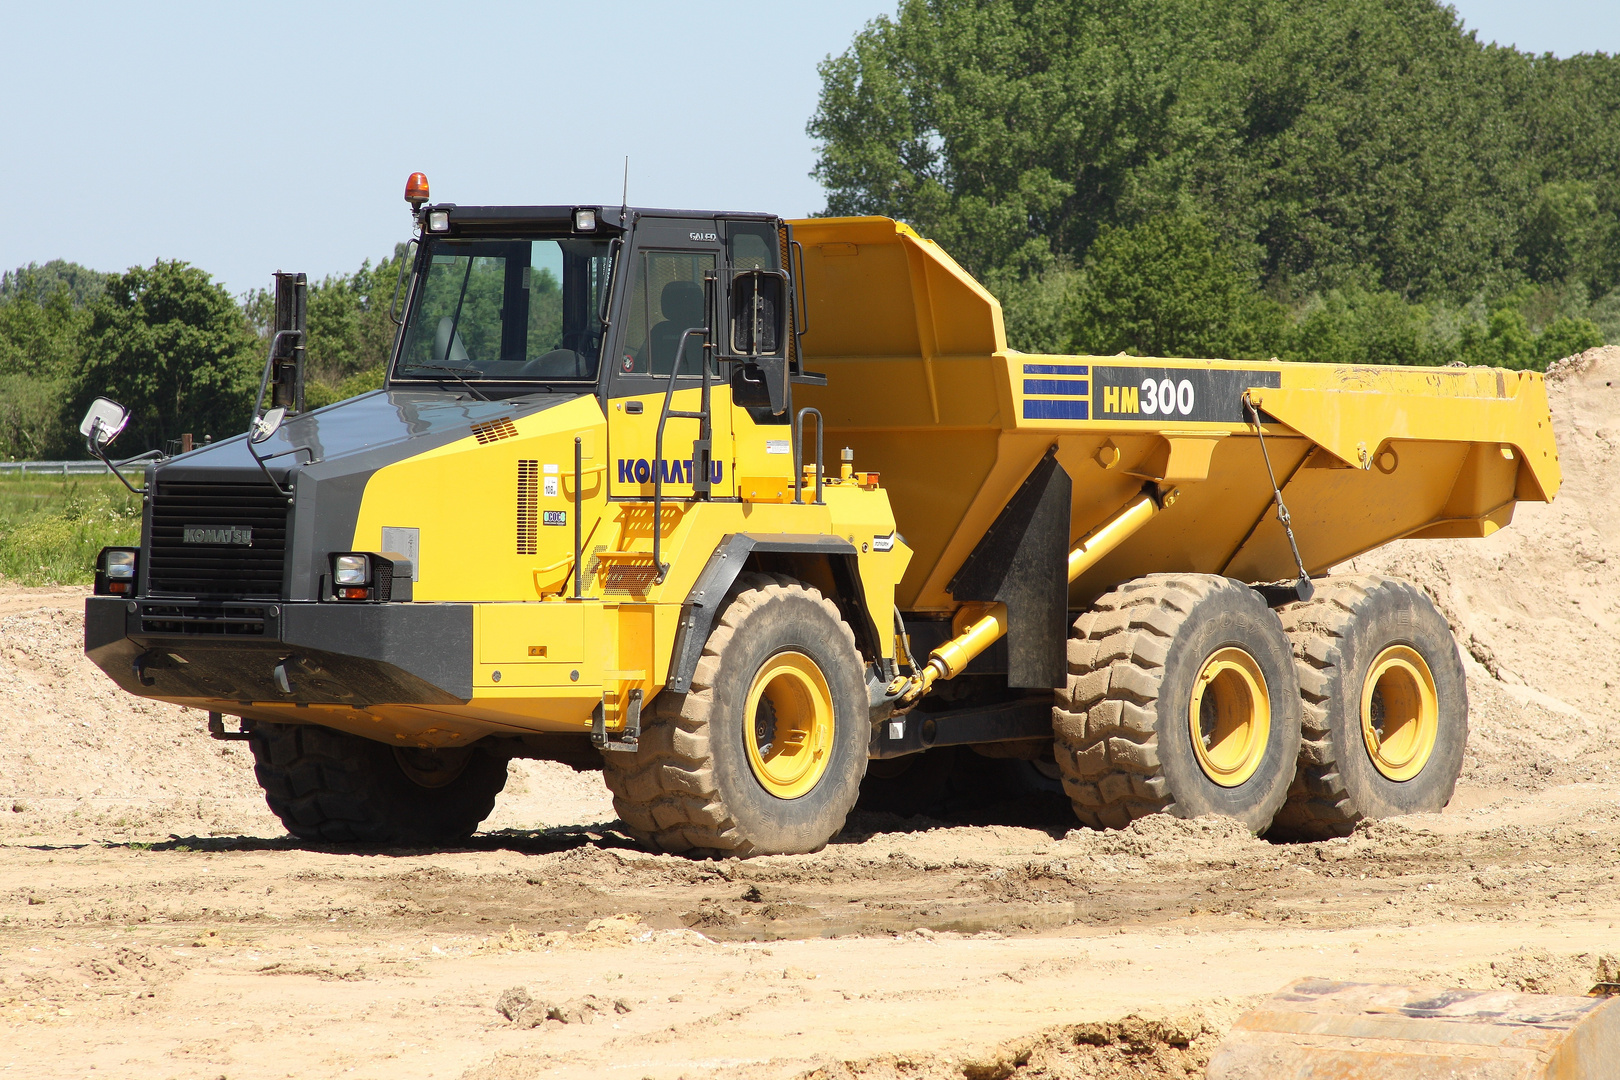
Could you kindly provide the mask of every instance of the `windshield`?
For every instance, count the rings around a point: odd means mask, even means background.
[[[603,327],[598,313],[612,274],[612,242],[592,239],[428,239],[425,257],[426,271],[417,288],[406,322],[404,342],[394,377],[416,379],[563,381],[596,379]]]

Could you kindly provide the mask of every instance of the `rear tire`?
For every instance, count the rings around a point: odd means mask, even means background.
[[[294,837],[308,841],[425,846],[453,843],[471,835],[490,812],[507,779],[507,760],[474,747],[439,751],[402,749],[320,726],[256,722],[250,743],[255,759],[255,773],[270,808]]]
[[[1441,810],[1449,801],[1461,769],[1468,731],[1466,675],[1449,625],[1427,596],[1408,581],[1369,575],[1324,578],[1310,601],[1288,605],[1279,613],[1293,645],[1302,697],[1304,734],[1296,779],[1270,833],[1278,839],[1323,839],[1350,834],[1358,821]]]
[[[653,703],[636,752],[604,750],[604,775],[621,819],[636,840],[663,851],[715,857],[805,853],[819,850],[841,829],[858,796],[867,761],[870,727],[863,666],[852,632],[833,603],[812,588],[785,576],[745,573],[706,643],[687,694],[660,693]]]
[[[1300,730],[1298,688],[1287,637],[1277,618],[1257,592],[1235,581],[1211,575],[1155,574],[1130,581],[1102,597],[1076,621],[1069,643],[1069,678],[1054,707],[1055,755],[1077,817],[1090,826],[1120,828],[1149,813],[1166,812],[1186,819],[1212,813],[1237,819],[1258,834],[1267,828],[1286,797],[1298,753]]]

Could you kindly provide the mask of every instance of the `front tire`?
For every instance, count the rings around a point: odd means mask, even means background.
[[[1323,839],[1350,834],[1358,821],[1441,810],[1450,800],[1461,769],[1468,732],[1466,675],[1448,623],[1421,589],[1404,580],[1369,575],[1326,578],[1310,601],[1288,605],[1279,613],[1293,643],[1302,696],[1304,736],[1296,780],[1271,832],[1281,839]]]
[[[1279,621],[1258,593],[1236,581],[1212,575],[1156,574],[1138,578],[1099,598],[1076,622],[1069,643],[1069,678],[1054,707],[1055,756],[1077,816],[1089,826],[1119,828],[1150,813],[1165,812],[1187,819],[1211,813],[1236,819],[1258,834],[1266,829],[1286,798],[1300,745],[1298,687],[1288,641]]]
[[[293,836],[305,841],[433,846],[457,842],[472,834],[491,811],[507,779],[507,760],[474,747],[434,751],[399,748],[320,726],[269,723],[255,722],[250,743],[255,759],[255,773],[270,808]]]
[[[814,589],[784,576],[746,573],[706,643],[687,694],[659,693],[635,752],[603,750],[604,774],[622,822],[638,841],[667,852],[717,857],[807,853],[818,850],[837,834],[858,797],[866,767],[870,728],[862,665],[853,634],[835,606]]]

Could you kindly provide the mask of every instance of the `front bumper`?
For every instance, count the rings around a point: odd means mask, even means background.
[[[343,704],[358,707],[382,704],[456,705],[469,703],[473,695],[473,605],[429,603],[361,604],[131,599],[97,596],[86,599],[85,654],[125,690],[149,698],[217,701],[225,705],[259,702]]]

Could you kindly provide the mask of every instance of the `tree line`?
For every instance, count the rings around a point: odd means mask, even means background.
[[[199,443],[245,431],[267,352],[274,299],[267,288],[236,297],[204,270],[180,261],[159,261],[110,275],[57,259],[0,275],[0,458],[29,460],[84,457],[76,425],[93,398],[108,395],[131,409],[132,421],[117,445],[121,453],[170,448],[187,432]],[[332,275],[309,285],[306,403],[313,408],[381,386],[395,327],[389,315],[404,249],[402,245],[374,266],[367,260],[352,274]]]
[[[898,216],[940,243],[1002,299],[1011,344],[1029,351],[1251,357],[1347,363],[1488,363],[1526,369],[1620,334],[1620,59],[1598,54],[1559,59],[1481,43],[1450,7],[1432,0],[902,0],[894,16],[872,20],[845,51],[821,64],[822,94],[807,131],[819,142],[814,174],[828,190],[827,213]]]
[[[1620,336],[1620,58],[1597,54],[1560,59],[1482,43],[1438,0],[901,0],[894,14],[870,21],[843,53],[820,64],[821,96],[809,125],[829,214],[883,214],[904,220],[940,243],[1001,299],[1012,347],[1037,351],[1431,365],[1457,362],[1531,368]],[[217,439],[245,429],[268,342],[269,292],[234,297],[201,268],[167,260],[109,275],[61,260],[0,275],[0,457],[80,457],[77,419],[92,397],[107,392],[135,415],[121,451],[166,447],[184,433]],[[317,406],[379,385],[395,329],[389,315],[402,249],[310,285],[307,401]]]

